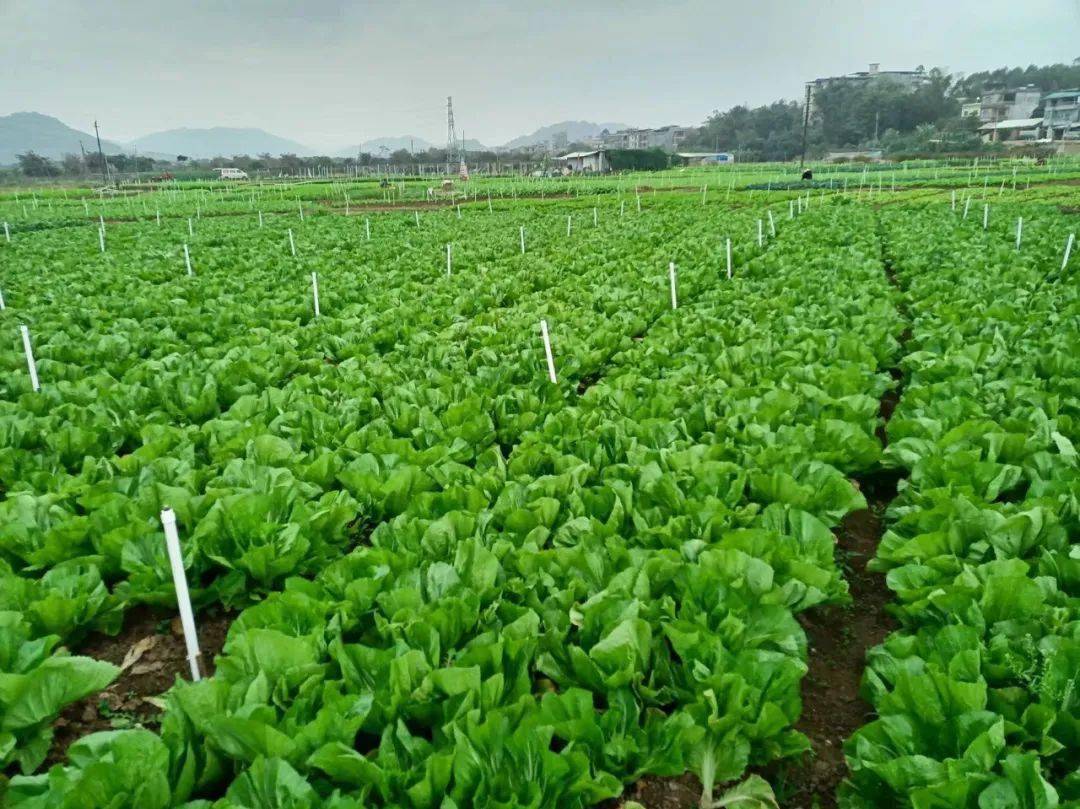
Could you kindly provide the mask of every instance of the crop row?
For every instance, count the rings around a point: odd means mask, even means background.
[[[314,322],[285,291],[307,273],[276,259],[204,271],[223,291],[176,299],[187,280],[157,278],[155,295],[131,294],[130,261],[105,273],[70,267],[107,283],[98,295],[162,308],[153,316],[183,318],[195,299],[230,303],[169,332],[140,313],[123,336],[208,334],[191,342],[212,354],[229,336],[271,319],[241,356],[285,331],[303,362],[281,385],[251,380],[220,416],[145,415],[149,431],[131,451],[71,468],[49,467],[56,483],[13,475],[4,505],[52,495],[4,551],[23,580],[91,562],[26,557],[61,545],[50,527],[119,512],[119,554],[91,530],[82,543],[106,577],[121,575],[130,598],[167,600],[167,573],[154,516],[164,501],[176,508],[188,539],[188,576],[205,585],[200,595],[237,601],[285,585],[236,619],[213,679],[172,689],[160,736],[140,730],[93,735],[71,747],[68,767],[11,782],[15,805],[48,806],[80,796],[109,795],[115,806],[166,806],[229,789],[219,806],[301,806],[456,805],[585,805],[619,793],[622,783],[646,773],[699,772],[708,790],[756,765],[806,749],[795,730],[806,644],[793,613],[846,595],[829,528],[864,501],[845,477],[877,462],[877,399],[887,385],[900,324],[883,275],[870,213],[853,205],[811,209],[758,258],[742,239],[738,273],[727,283],[716,224],[672,202],[607,244],[552,245],[550,257],[498,259],[502,249],[477,247],[472,269],[437,281],[411,252],[396,279],[320,269],[339,295]],[[544,384],[534,324],[543,315],[555,324],[557,355],[575,358],[557,389]],[[55,359],[65,403],[102,356],[88,344],[89,356]],[[674,257],[686,293],[679,310],[666,310],[664,274],[642,271]],[[371,311],[390,312],[405,325],[388,345],[372,342]],[[474,302],[505,276],[509,300],[495,312]],[[150,360],[141,348],[109,376],[122,379]],[[425,304],[379,307],[393,293]],[[27,621],[44,611],[9,603]],[[17,404],[47,395],[20,392]]]
[[[889,427],[886,462],[907,474],[873,566],[886,574],[901,628],[870,653],[863,687],[878,716],[855,734],[845,747],[852,776],[841,792],[841,804],[852,807],[1044,807],[1080,805],[1080,477],[1076,447],[1080,435],[1080,300],[1074,270],[1060,271],[1067,221],[1055,212],[1018,206],[997,206],[987,231],[938,204],[921,209],[892,209],[881,213],[887,253],[903,291],[913,333],[902,366],[907,383]],[[1020,250],[1014,244],[1017,217],[1027,216]]]

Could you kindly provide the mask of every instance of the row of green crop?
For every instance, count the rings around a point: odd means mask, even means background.
[[[79,508],[110,511],[121,495],[160,550],[153,510],[169,501],[190,537],[190,574],[225,568],[258,587],[257,573],[285,558],[282,574],[321,570],[313,581],[288,578],[285,592],[247,610],[232,629],[216,677],[200,685],[180,686],[171,695],[161,738],[139,731],[92,736],[72,748],[69,767],[48,776],[14,779],[13,802],[27,807],[108,796],[114,806],[166,806],[231,785],[222,806],[360,805],[329,797],[335,787],[376,805],[583,805],[617,793],[623,780],[692,768],[712,783],[806,746],[794,731],[806,641],[791,614],[843,594],[828,527],[863,502],[843,475],[874,464],[877,398],[886,385],[899,325],[862,208],[812,210],[761,257],[741,262],[734,281],[724,281],[717,225],[687,206],[657,212],[662,239],[652,243],[646,218],[630,227],[644,237],[632,254],[605,243],[602,257],[556,241],[546,279],[543,259],[484,266],[478,256],[472,273],[493,284],[502,274],[519,286],[540,276],[537,299],[492,312],[482,305],[383,360],[354,342],[365,337],[361,313],[388,312],[391,319],[471,305],[481,291],[457,276],[381,310],[377,296],[299,325],[331,361],[305,368],[283,386],[240,396],[224,417],[186,428],[163,422],[147,433],[140,448],[106,463],[84,465]],[[549,396],[534,341],[525,325],[544,315],[566,326],[555,345],[574,357],[590,357],[586,334],[601,333],[606,317],[622,324],[622,338],[600,341],[593,356],[562,385],[605,375],[581,395]],[[349,508],[378,524],[348,557],[307,567],[312,545],[291,556],[303,539],[325,539],[344,497]],[[223,332],[251,325],[274,310],[257,264],[242,273],[221,268],[244,289],[220,297]],[[684,297],[680,309],[617,319],[638,300],[666,298],[663,275],[642,274],[650,250],[676,252]],[[517,381],[532,398],[495,398],[493,406],[467,387],[474,379],[500,392]],[[110,272],[109,301],[119,299],[129,263]],[[127,338],[169,332],[133,317]],[[223,465],[218,484],[197,477],[207,459]],[[25,522],[28,535],[56,512],[53,502]],[[249,294],[257,303],[242,319],[226,311]],[[156,298],[177,310],[174,280]],[[335,282],[374,291],[339,268]],[[122,375],[141,364],[113,359]]]
[[[1060,269],[1066,234],[1077,222],[1052,210],[995,205],[985,232],[979,215],[967,219],[938,204],[920,210],[891,208],[881,214],[886,250],[903,290],[913,335],[902,365],[907,384],[888,429],[887,463],[906,472],[906,480],[888,513],[889,527],[871,567],[886,573],[901,628],[870,653],[863,688],[878,717],[850,738],[845,748],[852,775],[841,791],[841,804],[850,807],[1080,807],[1080,470],[1076,447],[1080,439],[1080,303],[1075,262],[1063,273]],[[1016,219],[1025,216],[1021,249],[1015,247]]]
[[[116,631],[124,608],[133,603],[172,603],[172,586],[157,516],[165,503],[174,508],[191,537],[189,569],[196,601],[245,604],[291,575],[315,573],[373,526],[402,512],[419,498],[499,459],[530,429],[649,326],[668,307],[666,260],[678,260],[683,300],[719,280],[720,229],[735,236],[734,259],[741,264],[757,251],[754,212],[703,212],[686,204],[619,218],[613,210],[569,237],[541,211],[526,219],[528,251],[520,255],[518,217],[465,218],[384,216],[370,239],[351,221],[326,219],[295,229],[299,255],[292,259],[283,227],[239,233],[231,222],[207,223],[192,245],[197,274],[187,278],[172,238],[146,226],[113,228],[108,253],[95,253],[89,234],[41,233],[5,252],[8,329],[23,321],[31,325],[43,389],[32,393],[17,341],[4,351],[3,471],[0,608],[21,614],[13,637],[76,641],[88,630]],[[32,771],[47,750],[50,719],[85,688],[39,697],[39,714],[21,717],[0,752]],[[550,319],[562,383],[546,384],[537,324],[541,316]],[[320,273],[323,317],[313,319],[308,275]],[[445,240],[455,238],[456,271],[447,279],[440,264]],[[48,689],[36,656],[33,671],[4,668]]]

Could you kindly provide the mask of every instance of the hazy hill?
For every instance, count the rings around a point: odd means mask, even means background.
[[[33,112],[22,112],[0,116],[0,165],[15,164],[17,154],[33,151],[40,155],[58,160],[65,154],[80,154],[80,140],[88,153],[97,150],[94,134],[71,128],[56,118]],[[106,153],[116,153],[130,150],[114,142],[103,140],[102,146]]]
[[[224,127],[202,128],[189,128],[185,127],[153,133],[139,138],[134,141],[140,152],[159,152],[175,156],[181,154],[194,158],[229,157],[235,155],[255,155],[266,153],[276,156],[286,153],[293,153],[302,156],[312,156],[317,153],[306,146],[295,141],[277,136],[259,128],[234,128]]]
[[[539,128],[531,134],[520,136],[506,143],[502,148],[507,149],[519,148],[536,145],[550,140],[561,132],[566,134],[568,144],[598,135],[606,129],[610,132],[628,128],[628,124],[618,123],[597,123],[586,121],[565,121]]]
[[[377,157],[390,154],[401,149],[423,152],[431,148],[444,149],[446,144],[434,144],[427,140],[418,136],[405,135],[392,137],[381,137],[363,141],[362,151]],[[354,145],[335,150],[333,154],[338,157],[349,157],[356,156],[361,149],[360,145]],[[465,142],[466,148],[469,152],[487,150],[487,147],[477,140],[468,137]]]

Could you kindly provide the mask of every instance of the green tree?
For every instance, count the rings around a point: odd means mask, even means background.
[[[25,153],[16,155],[20,171],[25,175],[31,177],[43,177],[56,176],[60,173],[60,169],[48,158],[37,154],[31,150]]]

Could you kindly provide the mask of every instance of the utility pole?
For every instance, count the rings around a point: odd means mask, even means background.
[[[107,169],[107,163],[104,156],[101,143],[98,123],[95,119],[94,125],[99,157],[101,164],[102,176],[104,184],[108,187],[109,183]]]
[[[807,142],[807,135],[810,113],[811,91],[811,86],[808,82],[806,86],[804,105],[804,117],[802,133],[802,140],[800,162],[799,167],[801,172],[804,166]]]
[[[446,171],[448,175],[452,172],[451,163],[453,159],[453,154],[456,150],[456,137],[454,119],[452,104],[452,97],[448,96],[447,101],[447,123],[448,127],[447,136]]]

